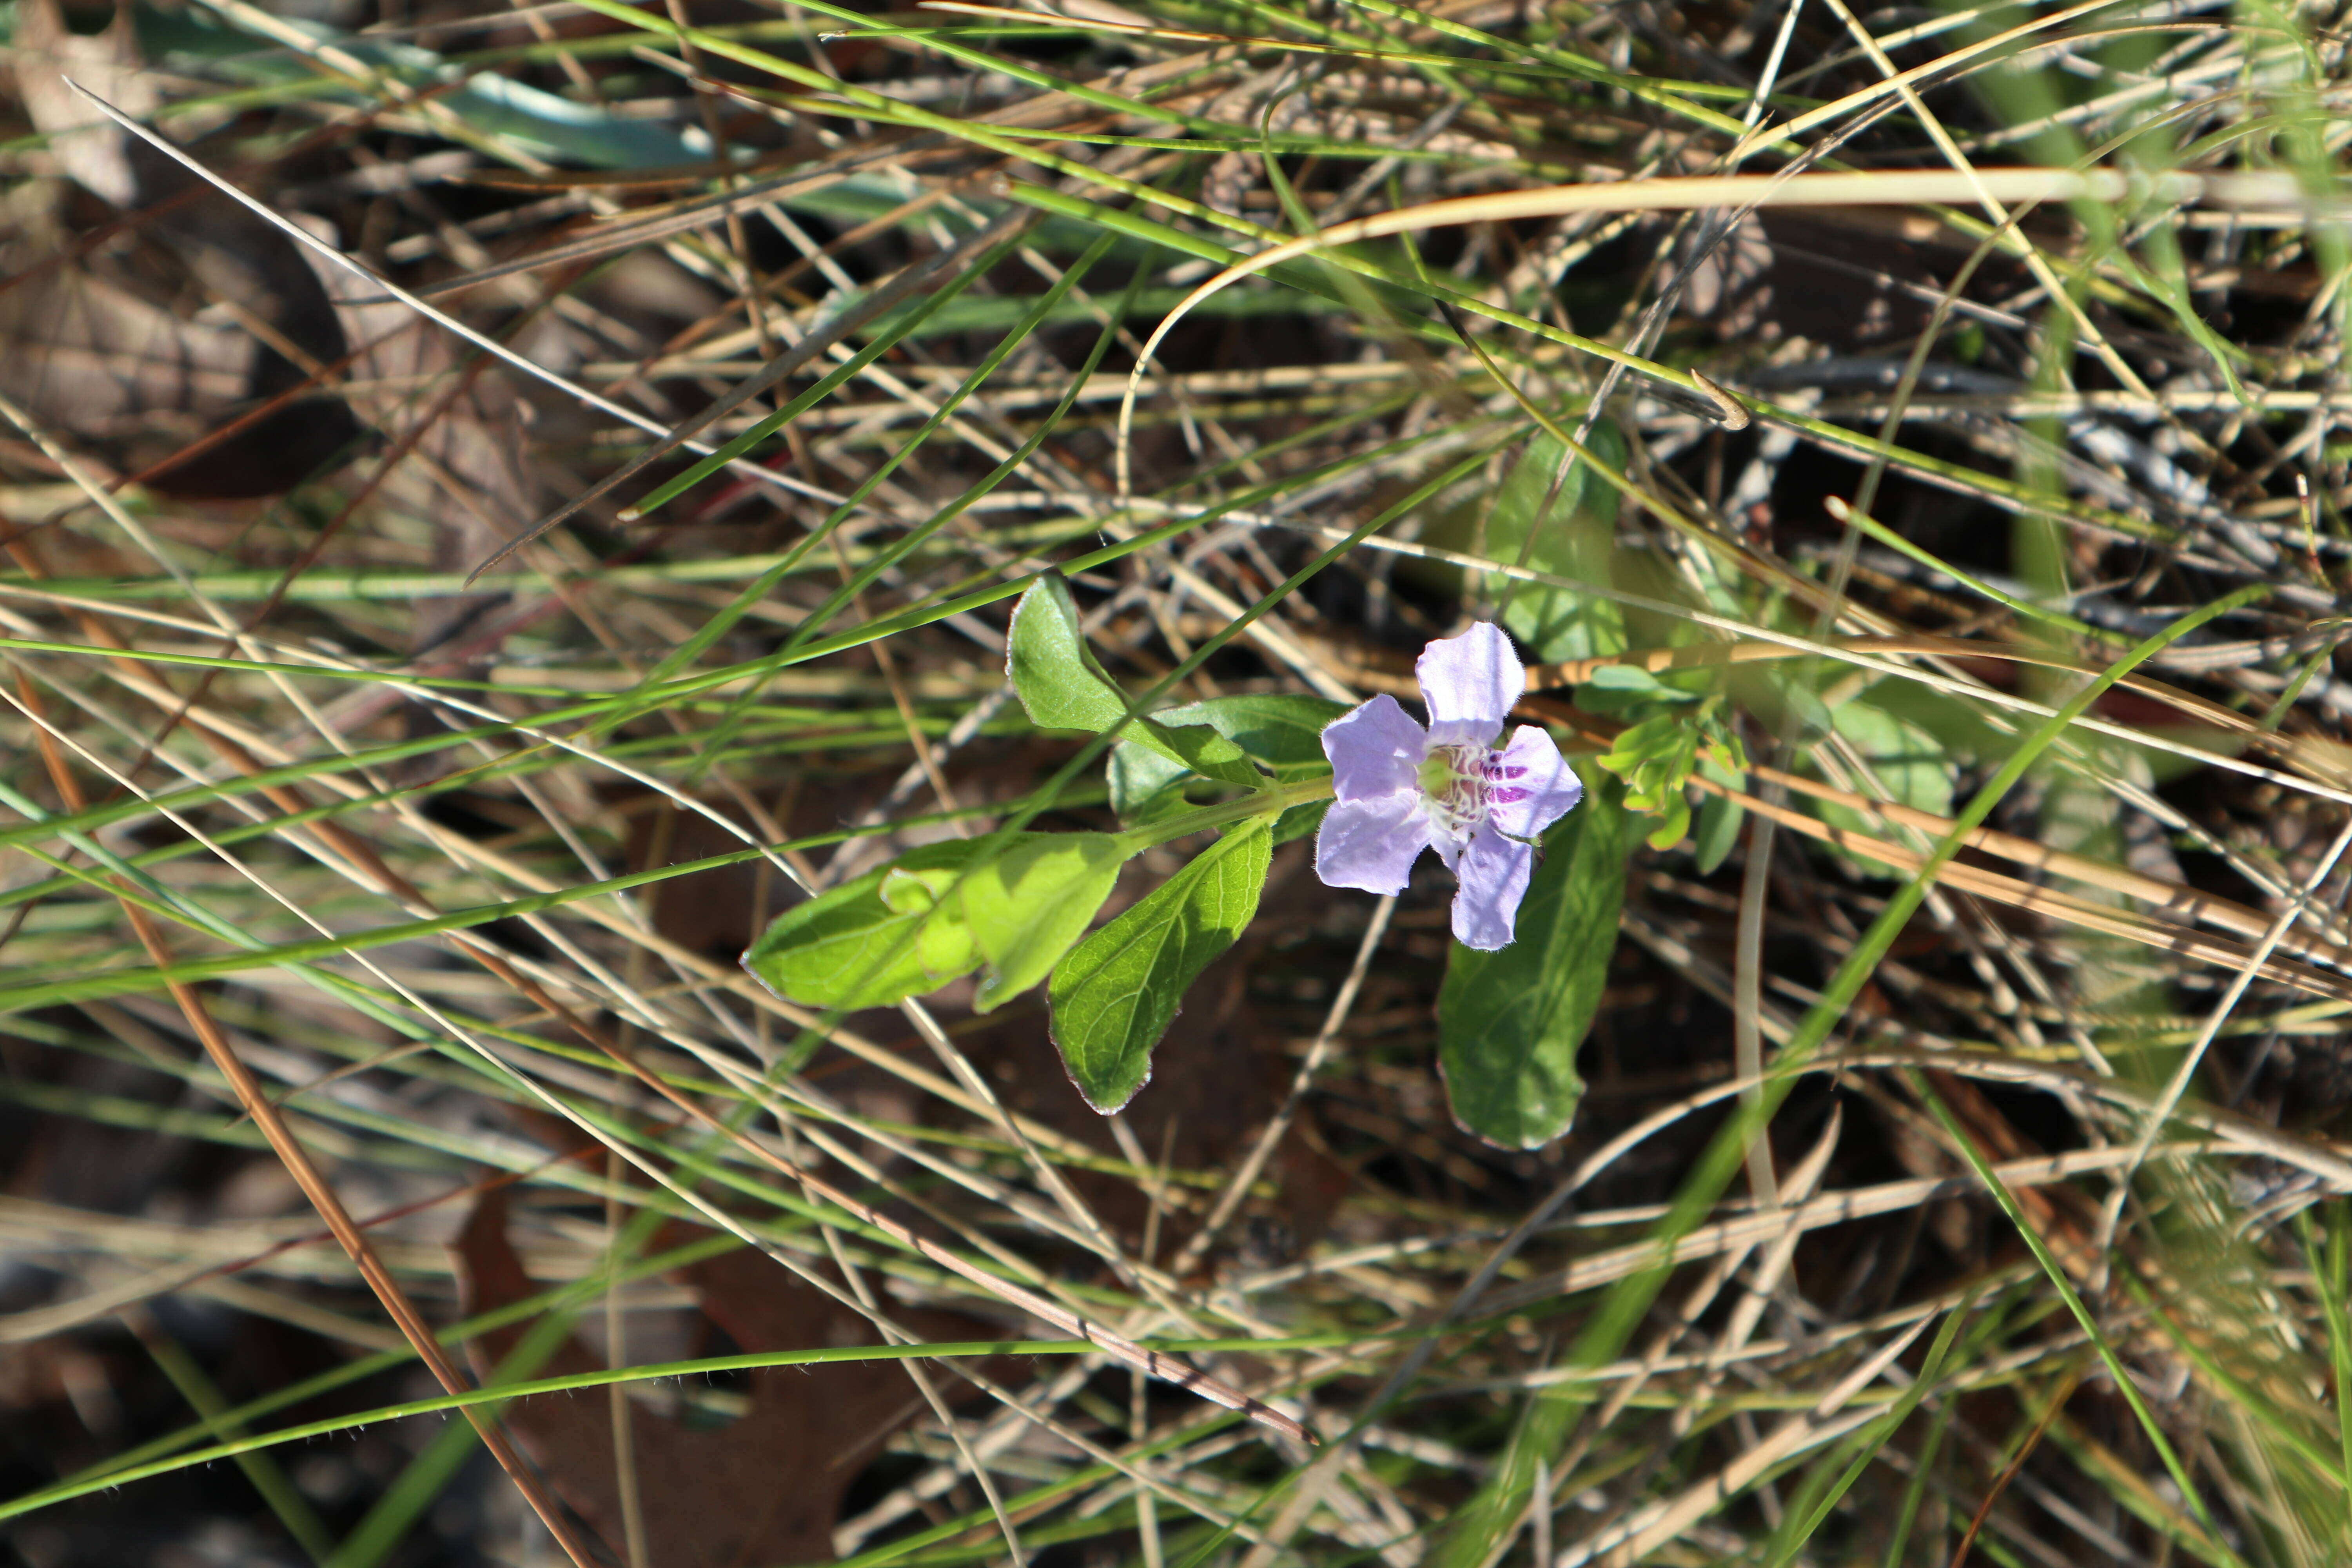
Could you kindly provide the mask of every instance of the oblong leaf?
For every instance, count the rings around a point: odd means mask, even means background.
[[[986,840],[952,840],[916,848],[888,866],[871,871],[778,915],[740,961],[748,971],[784,999],[810,1007],[851,1008],[887,1005],[934,988],[978,966],[982,956],[961,918],[960,903],[940,908],[940,896],[971,864]]]
[[[970,870],[959,889],[966,928],[987,970],[973,1002],[974,1012],[986,1013],[1042,980],[1078,940],[1112,889],[1129,850],[1117,837],[1099,833],[1036,835]]]
[[[1183,994],[1209,963],[1229,948],[1255,915],[1270,865],[1273,838],[1270,823],[1260,817],[1234,827],[1152,893],[1081,942],[1055,971],[1049,989],[1052,1036],[1072,1080],[1094,1109],[1108,1114],[1121,1109],[1150,1080],[1152,1052],[1176,1015]]]
[[[1016,603],[1007,637],[1007,675],[1030,718],[1041,727],[1101,733],[1121,725],[1120,739],[1143,746],[1202,775],[1258,787],[1264,777],[1232,741],[1196,723],[1177,729],[1141,716],[1129,721],[1129,699],[1094,659],[1066,578],[1052,571],[1038,578]]]
[[[1518,913],[1516,940],[1499,950],[1482,952],[1454,944],[1438,1003],[1441,1061],[1454,1116],[1460,1126],[1490,1142],[1507,1148],[1537,1148],[1568,1130],[1583,1087],[1574,1059],[1601,999],[1624,890],[1631,829],[1613,780],[1588,775],[1584,801],[1549,836]]]
[[[1250,757],[1283,774],[1290,770],[1328,771],[1328,763],[1321,744],[1322,731],[1350,710],[1346,704],[1303,694],[1272,693],[1241,693],[1214,698],[1160,711],[1152,716],[1156,721],[1170,727],[1205,725],[1235,744]]]
[[[1119,722],[1129,708],[1125,694],[1102,671],[1088,650],[1079,615],[1066,579],[1052,571],[1037,579],[1015,604],[1007,637],[1007,673],[1031,721],[1045,728],[1103,732]]]
[[[1613,585],[1612,559],[1617,500],[1615,491],[1549,435],[1536,436],[1498,489],[1486,524],[1486,552],[1496,562],[1526,564],[1560,577],[1605,587]],[[1510,595],[1501,619],[1528,658],[1541,663],[1606,656],[1629,647],[1623,612],[1615,602],[1562,587],[1522,585]],[[1587,447],[1600,460],[1622,470],[1626,461],[1626,444],[1613,423],[1603,419],[1585,437]]]
[[[1724,797],[1711,795],[1700,805],[1692,855],[1696,870],[1702,876],[1711,874],[1722,865],[1736,844],[1745,816],[1744,807]]]

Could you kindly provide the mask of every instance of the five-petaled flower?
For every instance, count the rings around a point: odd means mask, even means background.
[[[1542,728],[1517,727],[1499,752],[1494,748],[1507,714],[1525,690],[1523,668],[1507,634],[1482,621],[1455,637],[1428,643],[1415,668],[1431,721],[1426,731],[1384,693],[1327,726],[1321,742],[1334,770],[1335,799],[1317,836],[1317,871],[1326,885],[1384,893],[1402,892],[1422,849],[1433,847],[1459,881],[1451,923],[1455,938],[1470,949],[1496,950],[1512,941],[1517,911],[1530,881],[1536,837],[1579,803],[1583,786]]]

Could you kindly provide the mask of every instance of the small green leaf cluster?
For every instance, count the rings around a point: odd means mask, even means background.
[[[979,972],[973,1008],[985,1013],[1044,981],[1053,1038],[1074,1084],[1097,1110],[1118,1110],[1150,1079],[1154,1056],[1188,990],[1254,919],[1277,845],[1312,832],[1330,802],[1330,770],[1320,738],[1344,705],[1302,695],[1233,695],[1146,713],[1094,660],[1066,582],[1048,574],[1022,597],[1008,638],[1008,674],[1031,719],[1042,727],[1109,738],[1106,773],[1119,832],[1003,832],[987,838],[928,845],[779,916],[744,961],[765,984],[803,1005],[843,1009],[890,1005]],[[1582,1091],[1574,1059],[1604,991],[1631,845],[1623,793],[1613,780],[1588,775],[1586,804],[1547,836],[1512,945],[1491,953],[1454,946],[1439,1005],[1440,1057],[1455,1120],[1473,1133],[1509,1148],[1535,1148],[1566,1131]],[[1220,835],[1156,889],[1090,932],[1127,859],[1146,847],[1212,829]],[[1663,717],[1689,733],[1688,710],[1715,704],[1643,676],[1640,700],[1674,708]]]
[[[1626,782],[1625,807],[1661,818],[1645,841],[1662,850],[1680,841],[1690,828],[1692,814],[1685,789],[1692,773],[1706,764],[1709,775],[1727,784],[1739,779],[1748,765],[1745,752],[1719,693],[1693,691],[1630,664],[1601,667],[1576,690],[1576,704],[1588,711],[1631,721],[1609,751],[1599,758],[1600,765]],[[1726,853],[1729,837],[1717,826],[1727,813],[1711,815],[1704,852],[1720,837]],[[1723,857],[1702,854],[1702,869],[1711,869]]]
[[[980,839],[929,845],[781,914],[744,958],[747,968],[779,994],[803,1005],[843,1010],[896,1004],[979,971],[973,1010],[984,1014],[1045,981],[1054,1037],[1075,1084],[1098,1110],[1118,1110],[1149,1080],[1152,1052],[1201,971],[1230,947],[1255,915],[1276,844],[1312,830],[1330,792],[1319,731],[1345,709],[1319,699],[1279,695],[1223,698],[1145,716],[1092,657],[1066,581],[1048,574],[1016,605],[1008,641],[1008,674],[1030,718],[1041,727],[1114,737],[1106,773],[1120,833],[1005,831]],[[1178,874],[1089,935],[1128,859],[1150,846],[1213,828],[1223,834]],[[1218,797],[1196,805],[1186,790],[1199,787]]]

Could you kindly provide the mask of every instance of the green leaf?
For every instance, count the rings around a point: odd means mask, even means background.
[[[1657,810],[1661,820],[1645,837],[1644,840],[1653,849],[1663,850],[1670,848],[1680,842],[1688,829],[1692,815],[1686,797],[1678,791],[1666,799]]]
[[[1852,743],[1894,801],[1948,817],[1953,809],[1953,768],[1941,742],[1927,730],[1878,706],[1860,701],[1846,701],[1833,708],[1831,720],[1837,732]]]
[[[1497,563],[1518,564],[1524,549],[1528,567],[1601,587],[1611,585],[1617,492],[1580,462],[1570,458],[1570,470],[1552,493],[1567,448],[1546,434],[1533,439],[1496,491],[1486,531],[1486,554]],[[1622,612],[1616,604],[1591,595],[1523,583],[1512,595],[1501,619],[1526,658],[1536,663],[1604,657],[1623,651],[1629,645]],[[1626,461],[1625,442],[1612,423],[1596,424],[1584,443],[1596,458],[1622,470]]]
[[[1182,781],[1195,775],[1181,762],[1136,742],[1122,742],[1114,747],[1105,769],[1111,809],[1122,824],[1130,826],[1187,808],[1181,787]]]
[[[1441,1059],[1454,1117],[1463,1128],[1501,1147],[1532,1149],[1561,1135],[1569,1128],[1583,1086],[1574,1058],[1602,997],[1623,895],[1631,830],[1612,779],[1590,776],[1583,804],[1550,834],[1517,916],[1516,941],[1496,952],[1482,952],[1454,944],[1438,1002]]]
[[[973,1002],[974,1012],[986,1013],[1042,980],[1079,939],[1112,889],[1129,851],[1117,837],[1099,833],[1036,835],[970,870],[960,888],[964,922],[987,969]]]
[[[1598,667],[1575,690],[1572,701],[1581,710],[1603,716],[1625,715],[1663,703],[1690,703],[1700,700],[1697,694],[1662,682],[1654,674],[1637,666],[1622,664]]]
[[[1846,700],[1830,709],[1830,720],[1837,733],[1859,754],[1890,801],[1940,816],[1950,817],[1953,808],[1954,766],[1940,741],[1926,729],[1868,701]],[[1884,821],[1842,805],[1808,798],[1804,807],[1832,826],[1872,837],[1888,837],[1888,826]],[[1840,858],[1865,876],[1879,878],[1895,875],[1890,868],[1863,858]],[[1855,780],[1856,794],[1875,795],[1863,781]]]
[[[1044,728],[1102,732],[1119,723],[1129,707],[1126,695],[1103,671],[1087,645],[1081,621],[1066,581],[1057,573],[1046,573],[1022,595],[1013,612],[1008,635],[1007,672],[1031,720]]]
[[[1265,777],[1235,743],[1209,728],[1199,726],[1171,727],[1158,718],[1136,720],[1129,732],[1144,743],[1179,760],[1204,776],[1258,788],[1265,784]]]
[[[1151,1053],[1178,1011],[1182,994],[1205,967],[1232,945],[1255,914],[1270,864],[1273,837],[1266,820],[1259,818],[1236,826],[1151,894],[1081,942],[1055,972],[1049,989],[1053,1037],[1073,1081],[1094,1108],[1107,1114],[1121,1109],[1150,1078]]]
[[[1720,796],[1710,795],[1700,806],[1692,853],[1696,870],[1704,877],[1720,868],[1737,843],[1744,817],[1744,806]]]
[[[1265,781],[1238,747],[1210,729],[1171,729],[1162,722],[1139,717],[1129,721],[1129,698],[1101,668],[1087,644],[1082,623],[1066,578],[1051,571],[1038,578],[1016,604],[1008,635],[1006,671],[1032,721],[1042,727],[1101,733],[1119,727],[1120,739],[1145,746],[1203,775],[1257,787]]]
[[[1322,731],[1350,710],[1343,703],[1300,694],[1236,694],[1169,709],[1151,716],[1177,741],[1202,728],[1236,745],[1250,759],[1268,768],[1279,781],[1287,782],[1328,773],[1329,764],[1321,744]],[[1163,754],[1124,743],[1114,755],[1108,773],[1113,807],[1126,825],[1148,821],[1176,809],[1183,797],[1171,784],[1186,772]],[[1315,832],[1330,803],[1326,799],[1291,807],[1277,820],[1273,841],[1277,846]]]
[[[978,962],[971,936],[959,906],[952,904],[936,919],[918,921],[913,952],[919,964],[936,985],[970,971]],[[896,913],[917,917],[931,915],[949,896],[963,869],[962,865],[919,869],[901,864],[886,868],[879,892],[882,902]]]
[[[928,845],[779,916],[742,961],[750,971],[781,995],[804,1005],[839,1009],[886,1005],[933,989],[983,964],[988,966],[973,1006],[983,1013],[1040,981],[1079,937],[1108,895],[1129,850],[1116,837],[1101,833],[1019,835],[983,862],[986,838]]]
[[[811,1008],[855,1008],[886,1005],[931,989],[978,966],[982,956],[956,907],[938,909],[940,896],[971,862],[985,840],[956,840],[918,847],[889,866],[867,873],[780,914],[741,960],[751,973],[781,996]]]
[[[1737,842],[1746,812],[1743,806],[1725,797],[1709,793],[1700,807],[1693,850],[1695,868],[1701,876],[1709,875],[1722,865]],[[1700,760],[1696,771],[1712,781],[1734,788],[1746,788],[1746,774],[1733,773],[1709,759]]]
[[[1321,698],[1294,694],[1240,694],[1207,700],[1153,714],[1155,721],[1168,726],[1206,726],[1235,744],[1250,757],[1272,769],[1277,776],[1329,771],[1321,739],[1323,730],[1350,710],[1348,705]]]

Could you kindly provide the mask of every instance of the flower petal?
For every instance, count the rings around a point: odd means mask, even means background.
[[[1488,762],[1489,821],[1503,833],[1518,838],[1536,837],[1580,801],[1584,786],[1560,753],[1551,736],[1539,726],[1518,726],[1504,748]]]
[[[1417,662],[1416,672],[1431,718],[1430,742],[1433,745],[1461,744],[1489,746],[1500,732],[1505,716],[1526,690],[1524,668],[1508,636],[1491,623],[1479,622],[1454,637],[1430,641]]]
[[[1517,912],[1529,884],[1533,862],[1533,847],[1504,837],[1491,826],[1480,829],[1462,853],[1456,873],[1460,886],[1452,907],[1452,930],[1456,941],[1474,950],[1491,951],[1505,947],[1514,939]]]
[[[1456,871],[1458,862],[1475,830],[1459,832],[1450,831],[1444,823],[1424,808],[1428,820],[1428,832],[1431,844],[1450,873]]]
[[[1342,802],[1381,796],[1417,788],[1417,773],[1426,751],[1426,732],[1392,697],[1383,693],[1328,724],[1322,732],[1322,746],[1333,767],[1336,795]]]
[[[1386,894],[1405,889],[1413,862],[1429,843],[1428,823],[1418,794],[1407,791],[1376,798],[1336,801],[1328,809],[1317,834],[1316,872],[1326,885]]]

